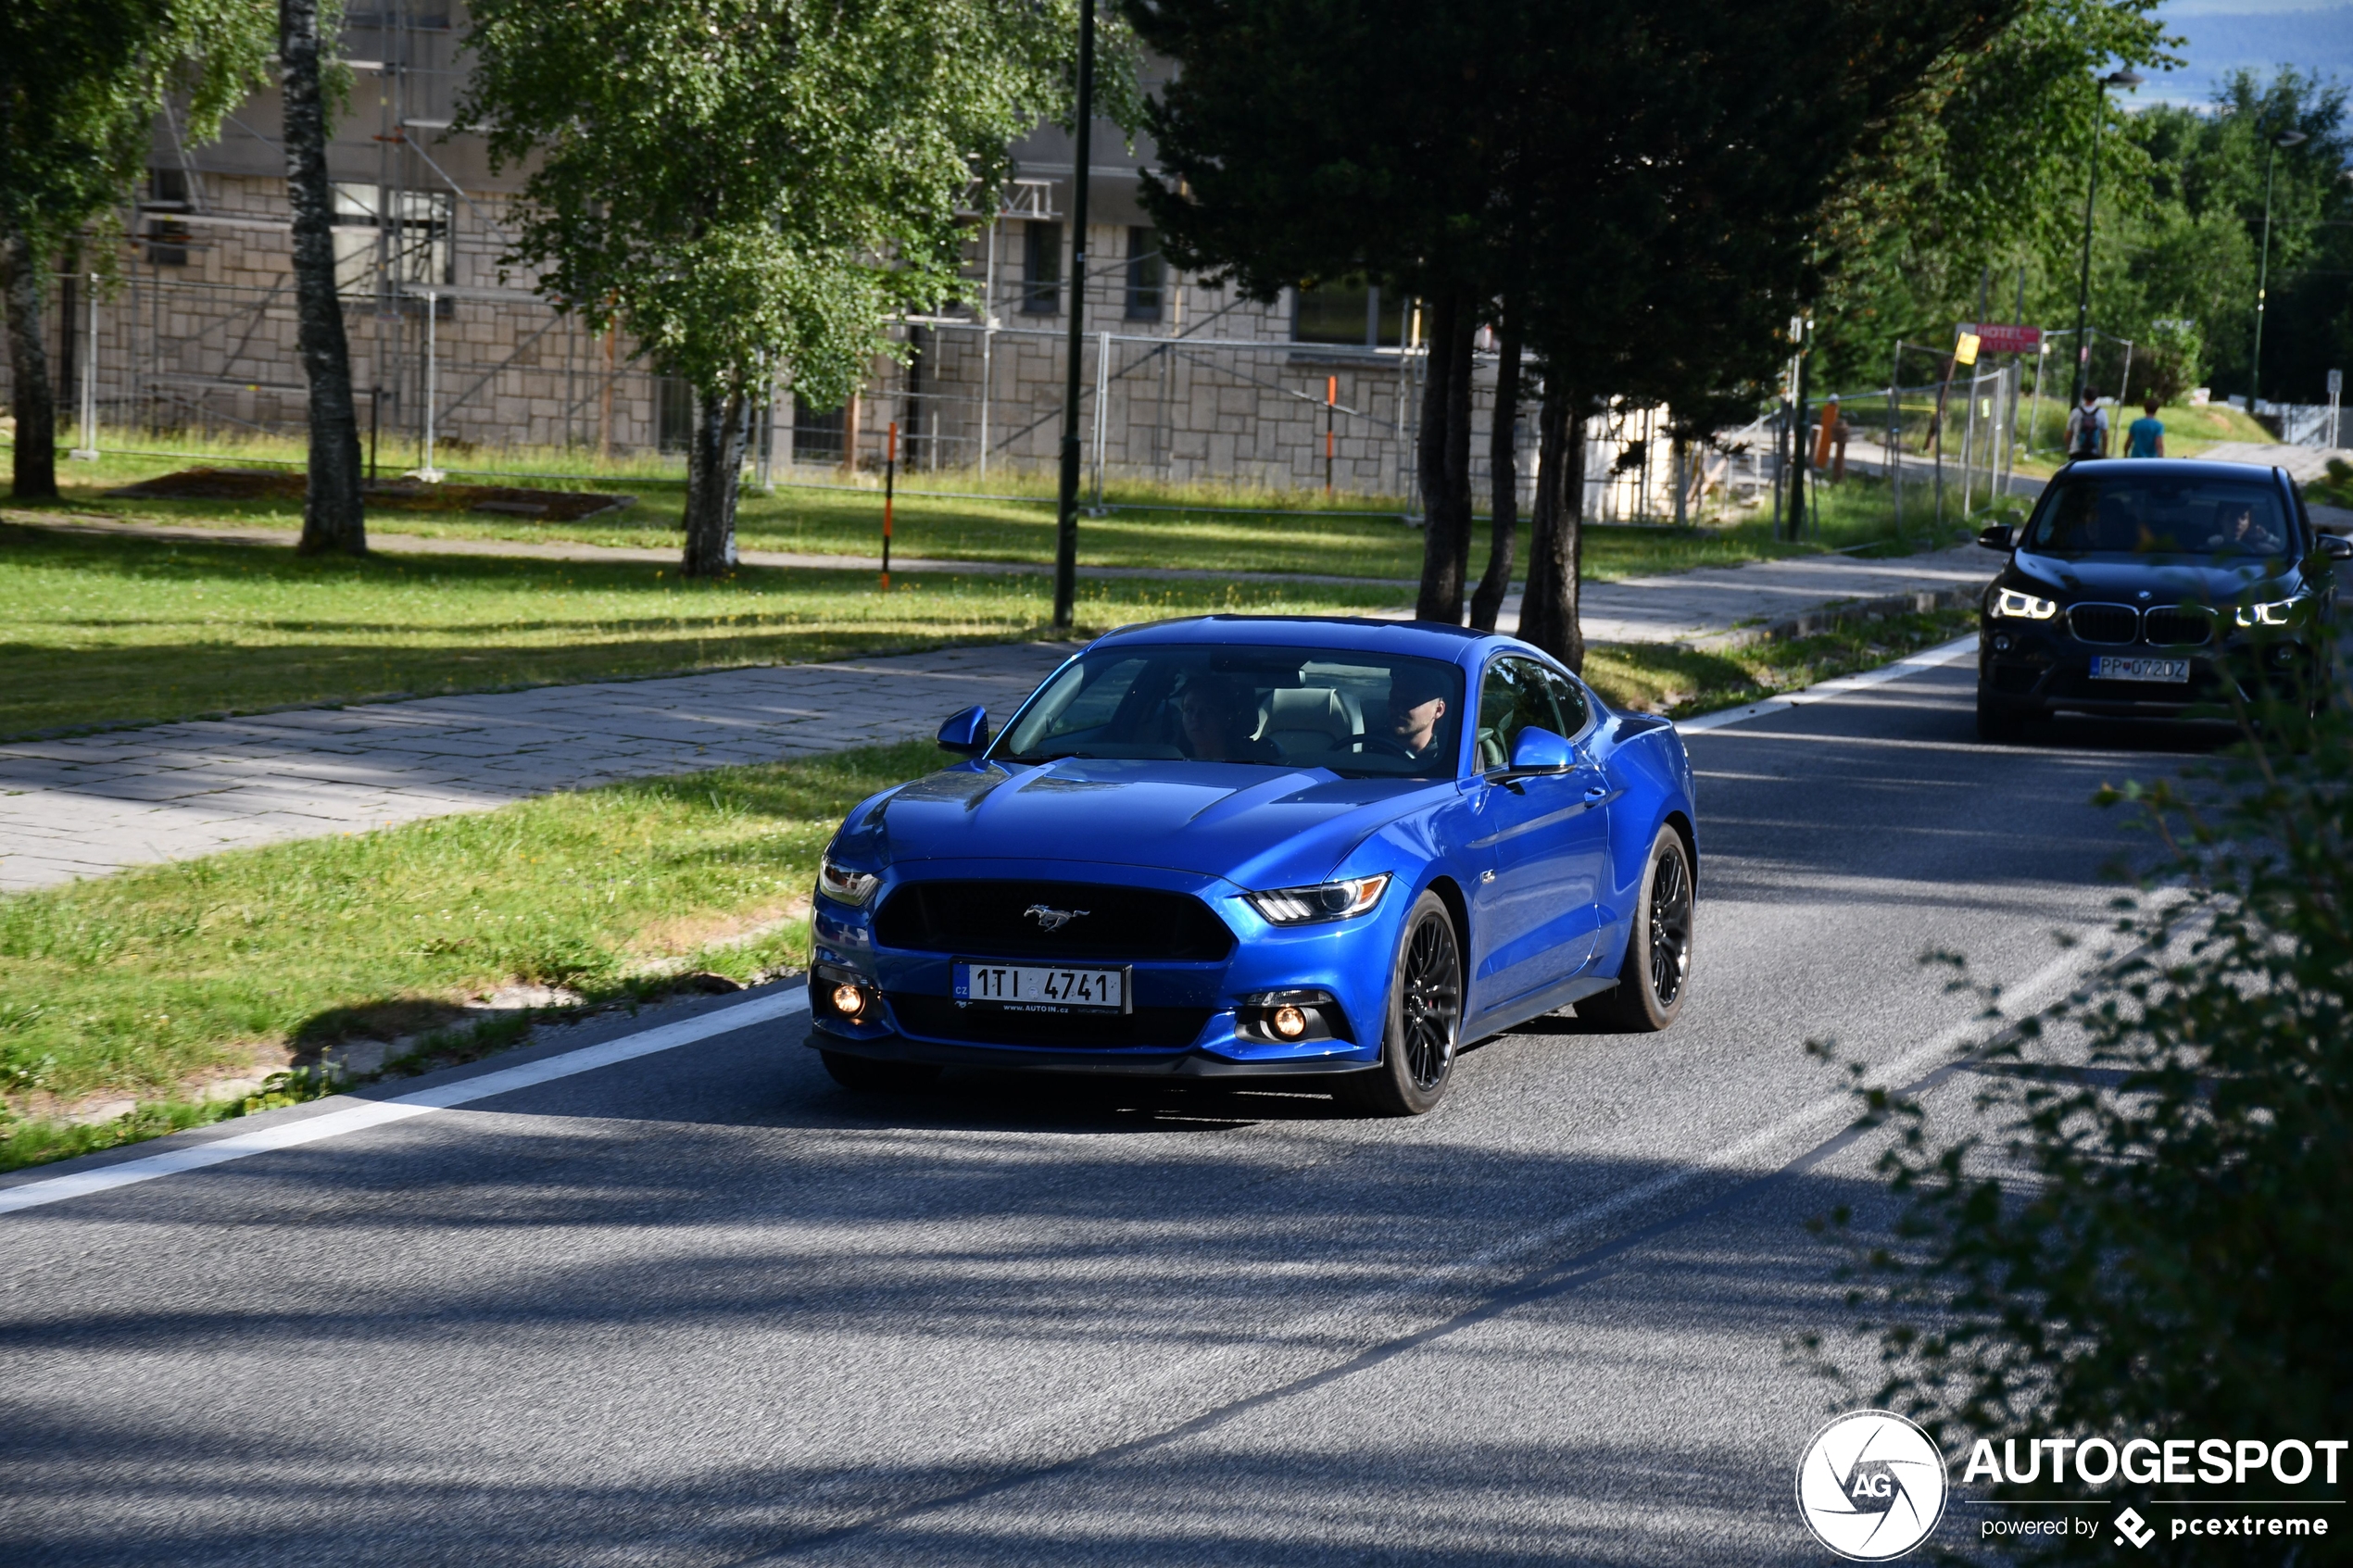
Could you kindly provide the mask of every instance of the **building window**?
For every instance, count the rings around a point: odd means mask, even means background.
[[[147,259],[154,266],[184,266],[188,263],[190,232],[187,224],[179,219],[159,216],[150,219],[145,228]],[[189,209],[188,182],[184,169],[158,168],[150,170],[149,192],[146,207],[152,211],[184,212]]]
[[[665,452],[684,451],[688,447],[692,439],[695,410],[691,384],[681,377],[659,377],[655,383],[655,433],[657,449]]]
[[[1128,254],[1126,284],[1126,319],[1133,320],[1157,321],[1163,318],[1164,265],[1156,231],[1148,227],[1130,227],[1128,231]]]
[[[793,461],[838,465],[843,459],[846,408],[837,407],[828,410],[815,408],[796,395],[793,401]]]
[[[378,298],[380,261],[386,293],[412,295],[428,287],[446,287],[455,282],[451,239],[453,198],[447,193],[393,190],[352,182],[333,184],[333,238],[338,292],[349,301]]]
[[[1304,343],[1344,344],[1361,346],[1396,346],[1402,340],[1398,309],[1384,307],[1380,290],[1360,279],[1341,282],[1301,287],[1296,290],[1292,340]]]
[[[1025,225],[1025,259],[1020,305],[1021,313],[1051,315],[1060,313],[1060,296],[1063,225],[1058,221],[1029,220]]]

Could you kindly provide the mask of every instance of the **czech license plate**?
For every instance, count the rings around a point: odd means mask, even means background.
[[[1067,1009],[1124,1012],[1128,1010],[1127,971],[1123,968],[1086,968],[1001,965],[957,960],[953,966],[953,996],[961,1003],[982,1003],[1013,1008],[1058,1010]]]
[[[2109,656],[2095,656],[2092,661],[2091,675],[2095,679],[2152,683],[2186,684],[2190,678],[2190,661],[2185,659],[2171,659]]]

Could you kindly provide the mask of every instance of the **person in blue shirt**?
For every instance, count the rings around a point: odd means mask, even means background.
[[[2155,395],[2144,400],[2144,417],[2132,422],[2127,431],[2128,444],[2125,455],[2129,458],[2161,458],[2165,456],[2164,425],[2157,417],[2161,403]]]

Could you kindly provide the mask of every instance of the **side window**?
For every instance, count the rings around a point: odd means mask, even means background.
[[[1565,738],[1574,738],[1591,720],[1590,704],[1584,691],[1574,682],[1547,667],[1541,673],[1557,707],[1561,726],[1557,732]]]
[[[1520,731],[1532,725],[1559,733],[1561,722],[1542,668],[1528,659],[1506,657],[1491,663],[1482,680],[1477,734],[1478,765],[1483,772],[1507,767],[1512,749]]]

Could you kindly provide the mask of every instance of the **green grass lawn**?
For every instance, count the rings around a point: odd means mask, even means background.
[[[459,1021],[461,1000],[515,979],[569,987],[596,1001],[641,996],[687,967],[743,979],[806,959],[806,903],[817,855],[849,806],[869,793],[939,765],[943,756],[928,744],[875,748],[762,767],[731,769],[548,797],[485,812],[210,857],[0,899],[0,1169],[172,1129],[206,1117],[187,1097],[195,1074],[292,1060],[350,1037],[395,1038]],[[42,1120],[43,1109],[97,1092],[135,1095],[144,1108],[123,1121],[76,1130]]]
[[[1397,519],[1397,499],[1199,485],[1122,483],[1108,488],[1106,498],[1178,509],[1116,512],[1081,520],[1079,558],[1082,565],[1302,573],[1411,581],[1419,577],[1423,534]],[[378,510],[369,520],[372,530],[426,536],[679,548],[684,482],[658,459],[637,459],[591,480],[546,483],[636,495],[637,504],[622,512],[566,524],[494,516]],[[925,489],[968,491],[983,487],[975,475],[908,474],[894,515],[894,553],[918,558],[1044,563],[1053,555],[1053,509],[1032,499],[937,498],[914,493]],[[772,495],[747,493],[739,508],[740,546],[832,555],[873,555],[879,550],[883,499],[878,479],[862,474],[859,488],[845,488],[835,471],[812,470]],[[1609,525],[1588,528],[1584,558],[1587,577],[1593,581],[1749,561],[1822,548],[1777,543],[1762,521],[1746,521],[1715,532]],[[93,465],[60,459],[59,477],[72,508],[95,516],[195,524],[298,528],[301,507],[292,500],[239,504],[107,499],[103,491],[194,464],[192,460],[114,454]],[[598,467],[586,453],[484,454],[482,468],[522,476],[506,482],[531,484],[533,471],[587,471]],[[201,459],[219,467],[294,458],[298,449],[283,442],[219,445]],[[985,486],[1000,495],[1046,496],[1044,481],[999,472]],[[1484,568],[1488,533],[1484,521],[1475,528],[1470,573]],[[1210,510],[1237,505],[1265,508],[1249,514]],[[1523,523],[1516,560],[1525,563],[1528,540]],[[1391,508],[1390,515],[1358,515],[1366,508]]]
[[[745,569],[724,582],[686,582],[672,569],[639,563],[576,563],[481,557],[383,556],[365,560],[300,558],[275,546],[98,537],[0,524],[0,735],[405,695],[424,695],[797,661],[1042,634],[1051,616],[1051,579],[1041,576],[896,575],[887,596],[870,572]],[[1226,609],[1339,614],[1410,603],[1411,589],[1114,580],[1081,582],[1076,613],[1082,634],[1135,621]]]

